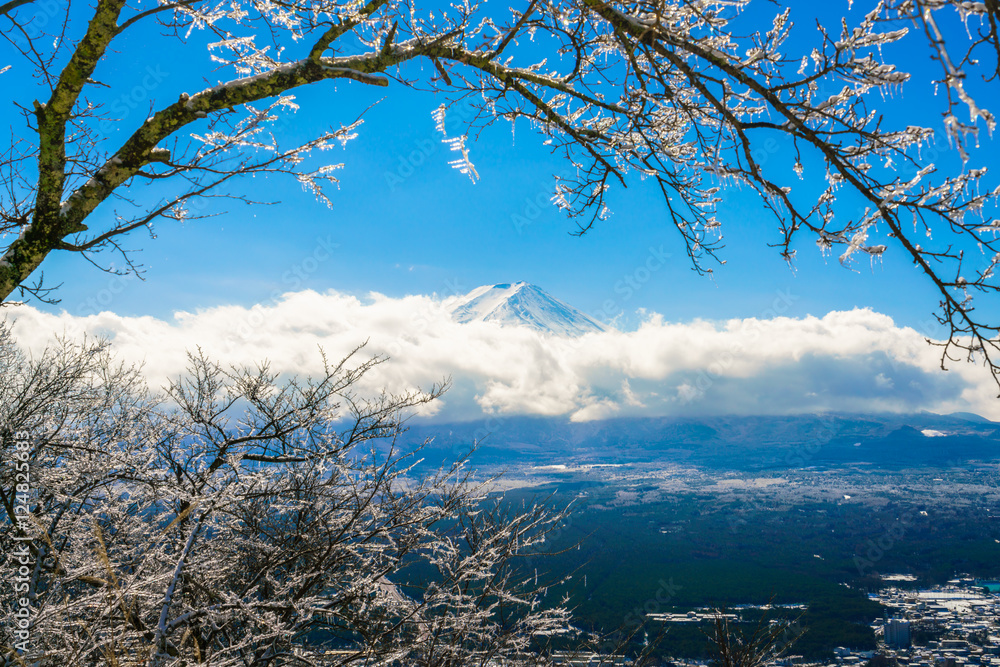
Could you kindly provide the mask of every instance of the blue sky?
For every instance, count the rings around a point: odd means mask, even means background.
[[[659,191],[636,178],[612,194],[613,216],[581,238],[570,235],[576,226],[552,205],[545,205],[553,189],[552,174],[566,170],[565,160],[551,154],[525,123],[512,132],[506,122],[483,133],[470,146],[481,180],[474,184],[446,164],[451,157],[435,132],[431,112],[444,98],[394,85],[384,89],[353,83],[328,83],[294,92],[301,107],[287,131],[288,140],[303,139],[318,128],[350,122],[370,104],[359,138],[322,159],[344,163],[332,210],[317,202],[289,178],[247,179],[235,188],[282,204],[270,207],[212,206],[219,216],[182,225],[168,221],[157,224],[155,241],[136,233],[126,246],[143,249],[137,256],[146,269],[146,282],[113,280],[72,255],[52,256],[45,267],[47,278],[62,283],[61,304],[46,310],[76,313],[93,310],[94,298],[111,286],[116,293],[113,303],[100,303],[121,314],[167,316],[174,312],[231,303],[247,305],[267,300],[276,289],[332,289],[358,295],[374,290],[389,295],[448,293],[494,282],[529,281],[603,320],[614,311],[623,327],[638,325],[637,309],[653,310],[675,321],[756,316],[779,294],[790,290],[798,297],[793,315],[817,314],[856,307],[872,307],[909,326],[923,326],[937,301],[932,288],[897,251],[873,266],[862,260],[846,271],[833,257],[822,257],[805,237],[793,272],[766,243],[776,239],[773,221],[753,195],[726,189],[720,217],[724,224],[726,266],[718,269],[713,280],[692,273],[677,232],[670,227]],[[150,97],[167,101],[182,91],[194,91],[215,80],[197,81],[189,73],[206,69],[206,52],[194,44],[179,50],[156,50],[157,84]],[[912,81],[884,106],[891,119],[940,127],[939,108],[926,77]],[[122,56],[141,41],[138,35],[98,70],[103,82],[126,87],[138,80],[132,59]],[[311,254],[319,238],[339,245],[332,258],[302,279],[287,276]],[[673,255],[668,265],[635,289],[623,286],[652,250]],[[816,35],[801,7],[796,7],[797,39],[788,45],[788,53],[804,46]],[[25,129],[8,104],[3,111],[15,134]],[[789,148],[780,142],[774,160],[791,167]],[[144,114],[144,101],[121,124],[125,131]],[[989,141],[975,158],[982,160],[992,149]],[[806,179],[822,176],[807,163]],[[865,9],[858,3],[850,14],[859,18]],[[926,51],[918,50],[905,56],[927,58]]]
[[[333,289],[361,295],[373,290],[390,295],[446,293],[483,284],[524,280],[538,285],[590,314],[600,314],[611,299],[626,326],[637,324],[634,312],[642,307],[675,319],[746,317],[758,314],[781,291],[795,291],[800,315],[869,305],[907,324],[925,320],[935,302],[934,293],[906,261],[889,255],[880,263],[856,262],[853,272],[809,246],[803,248],[793,271],[767,243],[776,239],[773,220],[751,193],[726,190],[720,218],[724,223],[726,264],[710,279],[693,273],[678,232],[669,225],[659,191],[636,178],[613,196],[612,217],[581,237],[573,235],[576,225],[548,201],[554,185],[552,175],[567,168],[562,158],[550,155],[530,129],[522,126],[513,139],[507,128],[498,128],[471,145],[471,154],[482,179],[476,184],[447,165],[451,157],[435,132],[431,113],[439,99],[401,89],[385,91],[350,85],[320,87],[298,94],[304,125],[326,122],[319,110],[335,99],[349,108],[386,96],[367,116],[359,138],[326,158],[344,163],[331,210],[286,178],[255,179],[239,186],[281,205],[251,208],[235,203],[211,204],[229,212],[183,225],[167,221],[157,224],[155,241],[135,233],[130,246],[143,248],[138,256],[147,269],[145,282],[132,280],[109,307],[122,314],[167,316],[172,312],[229,303],[250,304],[266,300],[274,290]],[[45,270],[50,279],[64,282],[59,307],[73,313],[109,283],[110,277],[68,255],[52,258]],[[667,266],[634,290],[621,287],[650,254],[661,249],[672,256]],[[312,252],[320,238],[339,245],[332,258],[303,279],[293,272]],[[900,285],[906,285],[906,298],[900,299]]]
[[[184,223],[161,221],[150,240],[144,232],[130,236],[125,247],[142,249],[134,256],[145,268],[145,281],[106,275],[70,253],[55,254],[43,266],[49,284],[63,283],[57,305],[36,305],[45,327],[67,326],[68,318],[108,311],[116,318],[86,328],[89,332],[128,331],[140,318],[174,321],[175,312],[206,313],[205,321],[214,321],[215,313],[238,306],[245,315],[256,303],[265,308],[275,307],[281,293],[306,290],[358,297],[366,303],[372,291],[408,304],[406,295],[453,296],[483,284],[528,281],[603,321],[614,320],[621,330],[633,331],[657,312],[665,325],[784,316],[816,322],[831,312],[864,308],[889,316],[897,328],[909,327],[906,340],[941,334],[930,315],[939,299],[927,279],[894,248],[872,264],[866,256],[844,269],[835,257],[822,257],[812,240],[803,235],[793,270],[768,243],[778,239],[773,217],[746,190],[724,189],[720,214],[726,247],[720,254],[728,264],[716,268],[714,278],[696,275],[685,255],[679,234],[670,226],[659,190],[633,176],[625,189],[614,190],[610,203],[614,215],[580,238],[571,233],[577,228],[549,201],[554,187],[553,175],[567,169],[567,163],[542,145],[542,139],[523,123],[513,131],[502,122],[468,142],[480,179],[475,184],[447,163],[452,158],[434,128],[431,113],[445,98],[393,84],[388,88],[330,82],[294,91],[301,109],[284,129],[288,141],[303,140],[322,128],[347,124],[367,109],[358,139],[320,156],[326,162],[343,163],[331,209],[320,203],[288,177],[246,179],[232,186],[235,192],[281,203],[273,206],[212,203],[206,211],[217,215]],[[136,69],[134,54],[140,51],[157,73],[149,94],[157,100],[172,100],[217,82],[191,73],[209,71],[206,52],[199,46],[149,49],[140,34],[121,46],[98,71],[100,81],[127,90],[151,70]],[[940,98],[921,63],[927,61],[925,48],[899,51],[896,57],[922,73],[883,104],[889,123],[924,124],[941,130]],[[823,325],[830,339],[822,352],[803,347],[803,359],[819,358],[810,368],[827,368],[840,331],[853,331],[851,354],[886,348],[886,324],[830,321]],[[628,381],[573,404],[574,414],[613,414],[602,407],[608,395],[624,407],[632,400]],[[933,396],[883,405],[888,409],[930,408],[961,389],[952,380],[929,379]],[[874,387],[895,386],[883,359],[852,358],[850,376],[878,367],[869,373]],[[479,405],[508,400],[493,391],[487,370],[479,369],[469,379]],[[785,50],[798,54],[816,35],[804,8],[796,4],[797,38]],[[146,115],[147,102],[126,101],[129,109],[113,134],[124,135]],[[778,142],[768,163],[775,172],[791,175],[791,148]],[[5,74],[19,102],[33,85],[24,71],[14,70]],[[985,137],[970,164],[996,166],[994,140]],[[16,136],[27,132],[12,104],[0,107],[3,121]],[[805,180],[793,186],[811,189],[823,178],[817,164],[806,162]],[[675,389],[690,381],[676,367],[656,375],[656,383],[670,377]],[[847,403],[817,404],[810,398],[800,409],[844,408]],[[998,98],[992,86],[976,89],[988,106]],[[915,388],[914,369],[890,365]],[[647,273],[649,258],[670,256],[662,268]],[[595,376],[590,365],[573,376],[586,384]],[[839,17],[843,6],[827,4],[828,19]],[[868,9],[856,1],[850,16],[858,18]],[[943,154],[942,167],[955,167],[954,154]],[[506,385],[512,391],[529,380],[514,378]],[[802,395],[816,395],[802,379]],[[743,20],[757,21],[756,6]],[[933,353],[919,363],[931,369]],[[421,62],[406,72],[418,76]]]

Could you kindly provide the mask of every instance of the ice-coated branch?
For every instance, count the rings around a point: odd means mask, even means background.
[[[84,33],[66,18],[58,35],[32,33],[30,17],[43,10],[40,3],[6,3],[12,41],[21,57],[12,67],[33,67],[48,102],[22,99],[28,133],[0,158],[5,190],[0,198],[0,297],[23,293],[45,296],[45,287],[28,279],[54,250],[93,254],[122,248],[120,238],[163,220],[182,220],[242,174],[282,174],[296,179],[322,202],[333,203],[324,190],[338,164],[308,169],[306,155],[355,138],[357,121],[315,131],[292,149],[280,145],[296,107],[291,91],[333,80],[377,87],[391,96],[402,86],[440,91],[463,108],[466,126],[446,136],[458,171],[478,180],[471,136],[497,122],[527,127],[568,163],[559,177],[555,201],[583,233],[609,219],[613,191],[646,179],[662,192],[665,222],[674,228],[696,271],[709,274],[724,262],[724,225],[718,209],[729,187],[754,191],[767,214],[759,219],[779,256],[791,263],[804,247],[835,255],[852,271],[860,260],[915,262],[941,296],[940,319],[949,332],[941,360],[960,352],[998,370],[1000,322],[988,315],[1000,294],[995,258],[1000,251],[994,212],[1000,188],[982,163],[996,119],[985,103],[1000,67],[999,4],[945,0],[875,0],[837,25],[801,21],[805,6],[778,2],[774,15],[754,26],[744,11],[748,0],[560,0],[508,10],[458,2],[445,10],[391,0],[213,4],[197,0],[127,6],[117,0],[97,2]],[[118,36],[156,27],[168,44],[201,42],[207,49],[216,86],[170,99],[152,90],[148,115],[117,132],[101,92],[101,63],[113,59]],[[943,94],[941,127],[924,127],[910,111],[913,105],[887,102],[922,82],[938,83]],[[932,56],[929,69],[918,57],[894,62],[892,54],[917,49]],[[961,166],[926,156],[953,150]],[[328,109],[338,110],[337,93],[331,90]],[[137,270],[123,250],[126,270]],[[428,112],[442,102],[428,99]]]
[[[523,513],[485,500],[485,481],[472,481],[462,459],[440,469],[414,467],[419,450],[400,445],[403,420],[399,411],[433,400],[440,392],[362,395],[359,384],[378,359],[345,358],[314,378],[281,380],[265,366],[227,369],[198,354],[172,387],[169,406],[144,388],[135,369],[119,366],[105,346],[80,345],[67,341],[31,359],[19,351],[6,325],[0,325],[0,425],[33,433],[32,478],[37,500],[34,510],[47,552],[38,551],[31,655],[0,657],[1,665],[125,664],[137,658],[162,666],[199,663],[230,667],[266,667],[293,654],[302,663],[324,659],[310,638],[329,635],[370,664],[423,664],[444,653],[450,665],[478,664],[495,655],[514,665],[547,664],[543,655],[530,656],[540,634],[570,632],[568,611],[560,605],[544,611],[531,604],[542,592],[517,574],[518,559],[566,516],[540,504]],[[423,574],[440,567],[440,581],[421,598],[408,593],[428,582]],[[0,549],[12,549],[16,535],[9,521],[0,526]],[[0,470],[0,489],[10,488],[11,467]],[[3,609],[11,609],[12,589],[0,593]],[[495,624],[493,614],[502,611],[505,624]]]

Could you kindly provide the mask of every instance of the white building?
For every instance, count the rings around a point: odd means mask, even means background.
[[[884,638],[887,645],[894,648],[908,648],[911,644],[910,622],[906,620],[894,619],[889,620],[885,627],[885,633]]]

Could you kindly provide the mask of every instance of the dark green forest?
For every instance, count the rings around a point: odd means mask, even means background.
[[[926,508],[917,492],[909,502],[891,502],[879,507],[853,503],[815,502],[792,507],[728,501],[711,494],[683,494],[666,501],[615,507],[604,504],[615,495],[615,485],[569,482],[552,487],[506,493],[506,501],[516,505],[553,494],[548,501],[557,506],[574,499],[575,510],[538,555],[525,558],[524,569],[555,579],[567,572],[576,572],[570,582],[549,591],[553,603],[569,591],[580,627],[605,632],[620,629],[629,633],[645,622],[641,636],[660,637],[656,653],[664,657],[706,657],[708,649],[707,623],[664,623],[647,620],[646,613],[682,613],[703,607],[736,609],[739,605],[802,604],[806,609],[768,609],[768,618],[790,621],[801,635],[791,651],[809,658],[828,658],[836,645],[861,650],[876,648],[870,622],[887,612],[867,594],[883,585],[879,573],[905,573],[917,576],[913,586],[939,585],[961,572],[983,577],[1000,576],[1000,537],[990,509],[971,500],[963,505]],[[758,621],[760,612],[748,609],[742,613],[748,629]],[[642,486],[629,488],[641,494]]]

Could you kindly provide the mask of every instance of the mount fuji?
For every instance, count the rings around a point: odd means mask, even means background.
[[[477,321],[495,322],[503,326],[525,326],[541,332],[565,336],[579,336],[587,333],[606,331],[607,327],[575,308],[551,296],[539,287],[523,282],[480,286],[450,304],[452,317],[461,324]]]

